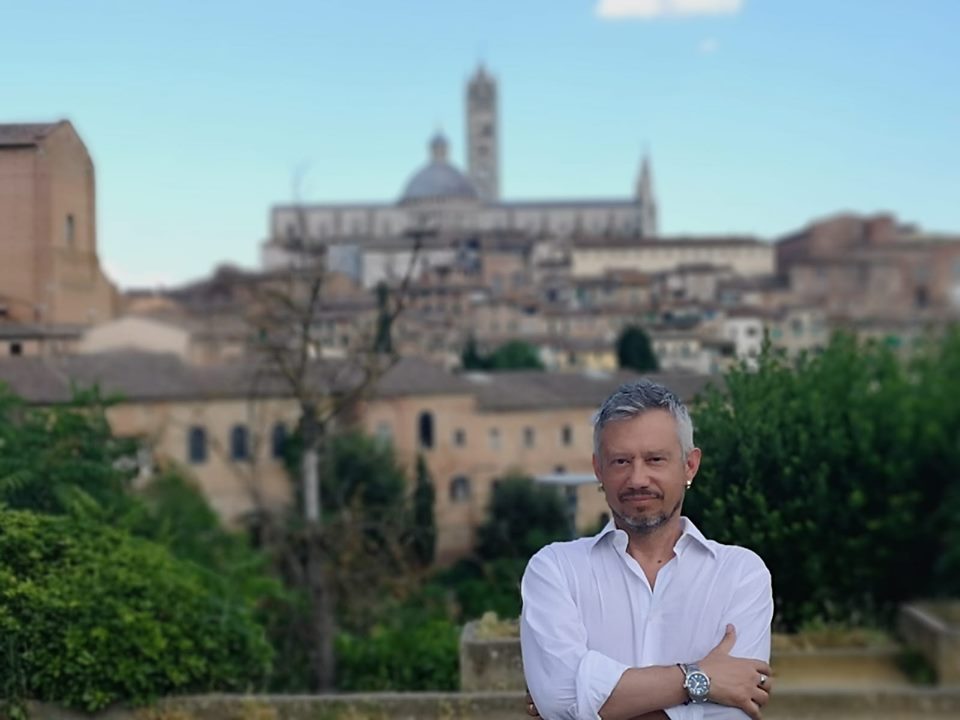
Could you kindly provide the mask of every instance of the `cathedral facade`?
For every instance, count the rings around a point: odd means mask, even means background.
[[[261,248],[265,269],[288,267],[310,245],[354,244],[398,238],[421,228],[446,232],[517,232],[543,237],[566,238],[584,235],[626,238],[647,238],[657,236],[657,211],[649,159],[644,157],[633,193],[623,197],[603,199],[551,199],[531,201],[513,201],[500,198],[500,173],[498,99],[496,80],[481,66],[468,81],[465,96],[466,112],[467,172],[463,172],[449,160],[449,142],[439,133],[429,141],[427,162],[410,176],[396,201],[361,203],[341,203],[274,206],[271,211],[270,237]]]

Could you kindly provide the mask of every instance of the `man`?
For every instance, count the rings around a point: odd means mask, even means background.
[[[525,676],[532,700],[527,712],[551,720],[656,720],[759,719],[771,692],[770,631],[773,609],[770,575],[760,557],[746,549],[708,541],[681,512],[683,500],[699,468],[701,451],[694,447],[692,421],[683,403],[668,389],[648,380],[622,386],[603,403],[595,419],[593,467],[611,511],[611,521],[597,536],[546,546],[529,561],[522,582],[521,641]]]

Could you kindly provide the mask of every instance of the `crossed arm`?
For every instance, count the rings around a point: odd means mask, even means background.
[[[587,633],[578,609],[560,572],[546,564],[532,568],[524,577],[524,610],[521,622],[521,642],[523,649],[525,675],[536,710],[547,720],[622,720],[639,719],[702,720],[750,717],[759,720],[761,708],[768,702],[771,680],[759,686],[760,675],[769,676],[769,634],[772,609],[769,574],[763,569],[744,578],[726,615],[728,630],[715,648],[703,658],[686,658],[687,662],[696,662],[711,679],[710,705],[685,705],[687,694],[683,687],[683,675],[677,666],[632,667],[587,647]],[[539,599],[549,598],[549,606],[539,607]]]

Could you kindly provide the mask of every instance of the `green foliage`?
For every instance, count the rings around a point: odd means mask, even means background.
[[[630,369],[640,372],[655,372],[660,368],[649,337],[643,329],[633,324],[624,328],[617,341],[617,351],[619,368]]]
[[[434,512],[435,496],[435,490],[423,454],[417,456],[416,473],[416,482],[412,499],[412,521],[411,526],[412,550],[415,557],[421,566],[426,567],[433,563],[436,541],[436,525]]]
[[[365,637],[343,632],[338,636],[336,646],[338,661],[338,688],[345,691],[372,691],[457,690],[459,681],[458,664],[459,642],[459,627],[449,620],[441,618],[432,618],[421,622],[384,625],[376,625]]]
[[[960,416],[955,399],[960,396],[960,341],[954,332],[908,366],[901,362],[891,349],[882,344],[859,344],[849,336],[837,335],[821,355],[803,357],[793,366],[767,348],[755,372],[736,369],[725,378],[725,391],[712,390],[694,413],[704,463],[684,508],[708,536],[754,548],[765,560],[773,575],[779,625],[793,630],[809,620],[888,623],[895,604],[908,598],[940,591],[952,573],[960,573],[960,557],[950,557],[944,544],[957,529],[957,516],[940,511],[957,492]]]
[[[433,581],[437,586],[446,588],[453,594],[457,608],[456,618],[462,621],[478,618],[491,611],[502,617],[518,617],[521,610],[520,581],[527,562],[529,558],[512,557],[481,561],[472,557],[462,560],[450,568],[437,574]]]
[[[137,496],[142,502],[142,510],[131,515],[125,523],[133,534],[156,542],[166,547],[179,559],[193,564],[203,580],[213,591],[243,599],[254,608],[257,620],[269,628],[284,618],[297,601],[272,573],[267,556],[251,547],[250,540],[245,534],[226,530],[198,487],[177,467],[167,469],[155,477]]]
[[[494,488],[486,520],[478,530],[477,554],[482,558],[489,560],[500,558],[521,558],[525,560],[547,543],[557,540],[568,539],[573,535],[564,501],[555,488],[535,483],[531,477],[519,475],[510,475],[500,480]]]
[[[131,504],[127,491],[132,473],[123,469],[124,461],[135,454],[133,442],[114,438],[104,415],[101,397],[94,391],[81,394],[70,405],[49,409],[31,408],[5,390],[0,389],[0,502],[13,509],[25,509],[48,513],[64,513],[72,510],[114,517],[127,511]]]
[[[178,560],[162,547],[88,520],[3,510],[0,514],[0,637],[4,646],[0,656],[0,694],[11,700],[30,698],[93,711],[119,700],[145,703],[162,694],[249,689],[260,685],[269,669],[270,649],[246,602],[212,590],[194,566]]]
[[[512,340],[500,346],[486,357],[479,352],[475,340],[470,337],[461,355],[461,365],[466,370],[487,370],[491,371],[532,369],[543,370],[544,366],[535,347],[527,342],[520,340]]]

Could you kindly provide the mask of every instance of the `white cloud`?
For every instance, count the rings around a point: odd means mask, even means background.
[[[716,52],[719,48],[719,42],[714,38],[706,38],[700,42],[698,49],[701,54],[711,54]]]
[[[734,14],[741,10],[744,0],[599,0],[595,11],[600,17],[613,20],[630,18],[651,19],[666,16],[687,16],[717,14]]]

